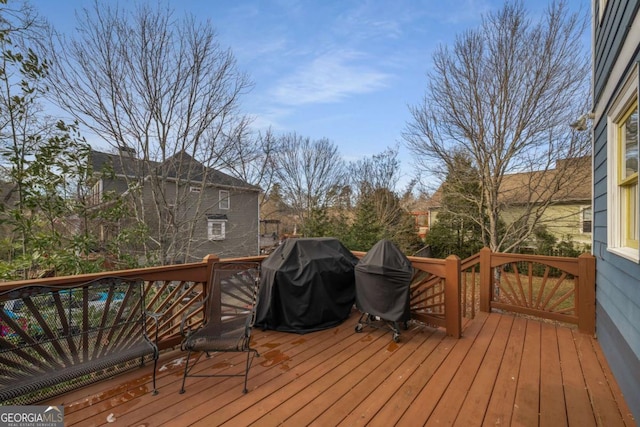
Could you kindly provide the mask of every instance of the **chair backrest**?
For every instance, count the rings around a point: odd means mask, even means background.
[[[205,320],[208,325],[212,323],[230,326],[239,322],[246,322],[247,317],[251,315],[250,326],[252,326],[255,315],[255,310],[258,287],[260,279],[260,264],[255,262],[218,262],[213,265],[211,284],[207,298],[207,312]]]

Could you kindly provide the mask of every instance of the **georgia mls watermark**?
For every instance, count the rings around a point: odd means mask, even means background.
[[[0,406],[0,427],[64,427],[64,406]]]

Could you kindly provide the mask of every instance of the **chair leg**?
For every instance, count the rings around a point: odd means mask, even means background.
[[[153,383],[153,390],[152,395],[157,395],[158,393],[157,387],[156,384],[156,376],[157,364],[159,355],[155,353],[154,358],[154,362],[152,379]]]
[[[184,373],[183,378],[181,390],[180,389],[179,394],[184,394],[185,392],[185,385],[188,369],[189,362],[190,358],[191,350],[188,350]]]
[[[247,384],[248,375],[253,359],[254,355],[255,356],[259,357],[259,353],[254,349],[249,349],[247,352],[247,357],[245,373],[244,385],[243,394],[247,394],[248,393]]]

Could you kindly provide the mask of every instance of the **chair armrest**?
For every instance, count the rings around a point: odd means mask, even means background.
[[[145,311],[145,317],[153,319],[155,323],[155,327],[154,342],[157,346],[158,342],[159,324],[159,320],[164,314],[165,313],[160,313],[150,312],[146,310]],[[145,333],[146,335],[146,330]]]

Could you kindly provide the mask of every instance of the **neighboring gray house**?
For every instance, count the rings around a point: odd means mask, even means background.
[[[108,202],[108,193],[129,199],[132,213],[130,221],[144,223],[148,229],[149,239],[136,248],[138,254],[165,263],[177,263],[198,261],[208,254],[216,254],[222,258],[227,257],[251,256],[259,254],[259,200],[260,188],[216,170],[205,166],[184,152],[178,153],[161,163],[137,159],[134,151],[124,147],[119,154],[110,154],[92,150],[90,160],[96,180],[92,192],[92,202],[96,207]],[[106,240],[117,230],[102,234]]]
[[[593,24],[593,199],[593,253],[596,257],[596,331],[603,351],[630,408],[636,420],[640,419],[640,237],[640,196],[638,192],[638,168],[639,158],[638,119],[640,40],[640,0],[592,0]]]

